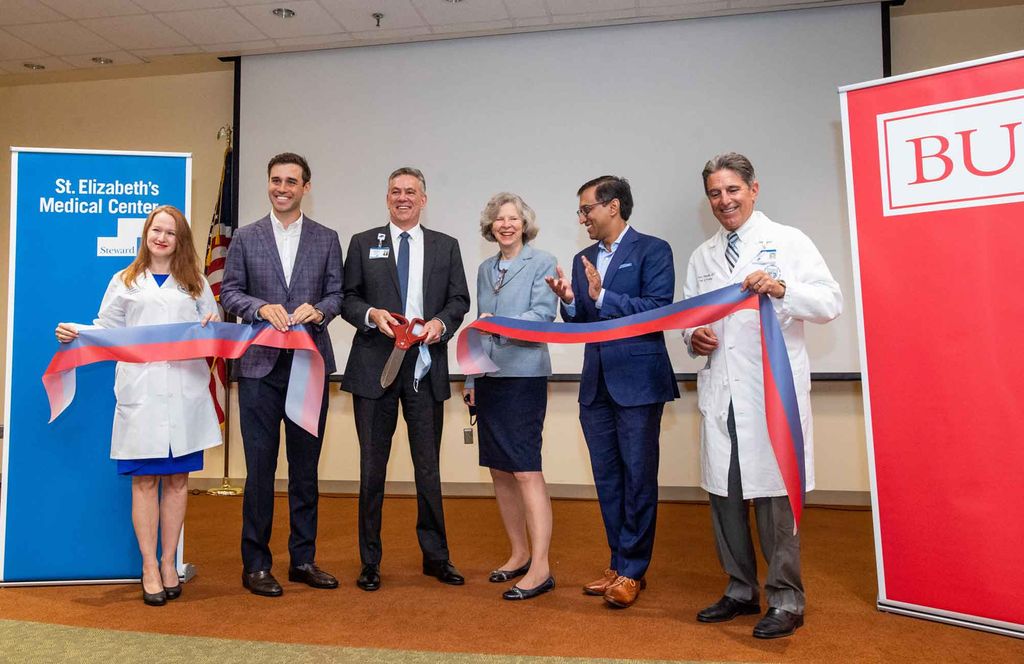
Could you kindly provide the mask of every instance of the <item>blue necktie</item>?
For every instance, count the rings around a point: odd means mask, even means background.
[[[725,254],[730,269],[734,268],[739,256],[737,247],[738,235],[735,231],[729,233],[727,237],[728,243]]]
[[[397,266],[402,304],[402,313],[405,314],[408,291],[410,251],[409,241],[410,237],[409,233],[403,231],[400,235],[400,241],[399,252],[397,258]]]

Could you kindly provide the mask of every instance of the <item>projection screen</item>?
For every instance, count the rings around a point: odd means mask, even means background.
[[[386,224],[386,176],[397,167],[412,164],[426,173],[428,201],[423,224],[459,239],[471,292],[480,261],[497,250],[479,234],[479,214],[489,196],[500,191],[517,192],[536,210],[540,234],[533,245],[555,254],[564,267],[589,242],[575,215],[577,187],[592,177],[610,172],[630,179],[636,204],[631,222],[638,230],[667,239],[674,248],[678,300],[691,252],[718,227],[704,198],[700,173],[705,161],[719,152],[740,151],[752,159],[762,188],[757,207],[774,220],[801,228],[814,240],[843,289],[847,313],[827,326],[806,326],[814,373],[859,372],[837,86],[882,76],[880,7],[872,4],[712,18],[247,57],[241,61],[240,118],[240,224],[249,223],[267,214],[266,162],[282,150],[303,153],[312,165],[312,190],[303,202],[306,215],[338,230],[345,251],[352,233]],[[579,374],[582,347],[552,347],[555,373]],[[677,332],[668,341],[676,372],[695,372],[703,363],[689,358]],[[353,329],[339,318],[330,328],[341,368],[347,356]]]

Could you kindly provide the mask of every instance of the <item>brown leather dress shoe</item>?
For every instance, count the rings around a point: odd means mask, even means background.
[[[641,591],[646,587],[646,583],[645,579],[634,579],[623,576],[618,576],[608,587],[604,594],[605,601],[614,606],[621,608],[627,608],[635,603]]]
[[[588,595],[597,596],[603,596],[609,585],[613,583],[618,576],[617,571],[612,569],[606,569],[601,578],[591,582],[583,586],[583,593]]]
[[[282,595],[283,591],[281,587],[269,570],[262,570],[254,572],[242,574],[242,582],[244,587],[254,594],[269,597],[276,597]]]

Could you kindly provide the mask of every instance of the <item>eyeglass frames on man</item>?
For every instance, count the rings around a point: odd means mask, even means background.
[[[578,216],[587,216],[591,211],[597,207],[602,206],[608,204],[610,200],[601,201],[590,204],[583,205],[576,211]]]

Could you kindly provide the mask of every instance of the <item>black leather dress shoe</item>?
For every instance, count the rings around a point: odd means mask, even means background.
[[[512,570],[497,569],[490,572],[489,581],[493,583],[499,583],[506,582],[524,575],[528,572],[532,562],[532,560],[528,560],[525,564],[519,568]]]
[[[791,613],[780,608],[770,607],[764,617],[758,622],[753,631],[753,636],[762,639],[770,639],[784,637],[793,634],[798,627],[802,626],[804,622],[803,615]]]
[[[262,570],[254,572],[242,574],[242,582],[244,587],[254,594],[262,596],[273,597],[281,596],[283,593],[281,586],[268,570]]]
[[[334,576],[321,569],[314,563],[307,563],[302,565],[290,567],[288,574],[289,581],[293,582],[304,583],[314,588],[329,589],[333,589],[338,587],[338,581]]]
[[[378,565],[370,564],[364,564],[360,574],[356,581],[357,586],[365,591],[374,591],[380,588],[381,583],[381,579]]]
[[[697,613],[697,620],[701,622],[712,623],[729,621],[740,615],[752,615],[760,613],[759,602],[744,602],[724,595],[720,600]]]
[[[445,560],[441,561],[425,561],[423,565],[423,574],[435,577],[443,583],[451,585],[463,585],[465,581],[464,577],[459,573],[450,560]]]
[[[180,597],[182,592],[182,584],[179,582],[176,586],[172,587],[164,587],[165,596],[168,601],[174,600]]]
[[[503,593],[502,597],[506,600],[522,600],[531,599],[554,589],[555,583],[554,578],[550,576],[538,586],[530,589],[525,589],[515,585]]]

